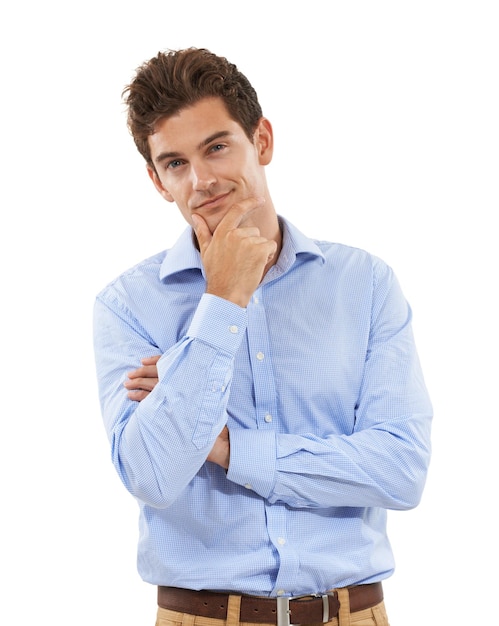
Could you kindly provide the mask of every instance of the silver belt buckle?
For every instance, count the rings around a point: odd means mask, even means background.
[[[294,597],[284,596],[280,596],[276,598],[277,602],[277,626],[290,626],[294,623],[291,620],[290,600],[296,599]],[[321,597],[323,605],[323,617],[322,622],[326,623],[330,620],[329,611],[329,607],[328,596],[331,594],[309,594],[312,596]],[[306,596],[297,596],[297,598],[304,597],[308,597]]]
[[[277,602],[277,626],[291,626],[290,616],[291,614],[289,604],[290,600],[290,596],[280,596],[276,598]]]

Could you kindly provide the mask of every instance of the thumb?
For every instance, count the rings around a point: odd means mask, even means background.
[[[212,235],[205,220],[201,216],[197,215],[191,215],[192,224],[199,246],[201,252],[203,252],[209,244],[212,238]]]

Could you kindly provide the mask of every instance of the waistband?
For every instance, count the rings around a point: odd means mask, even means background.
[[[334,590],[325,594],[318,594],[296,597],[279,597],[268,598],[246,595],[241,595],[240,621],[253,623],[294,624],[320,622],[327,622],[338,615],[339,607],[338,595]],[[196,591],[172,587],[158,586],[158,604],[161,608],[199,616],[226,620],[229,594],[206,591]],[[368,609],[380,603],[383,599],[383,591],[381,582],[348,587],[351,613]]]

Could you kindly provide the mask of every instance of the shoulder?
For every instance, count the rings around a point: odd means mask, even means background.
[[[331,265],[337,268],[348,268],[371,271],[375,276],[393,272],[391,268],[383,259],[367,250],[347,244],[315,239],[314,242],[321,251],[327,264]]]
[[[155,284],[160,284],[160,279],[159,275],[161,266],[168,253],[167,249],[151,256],[132,266],[113,279],[100,290],[97,295],[97,299],[106,301],[119,299],[123,298],[127,299],[135,293],[150,289]]]

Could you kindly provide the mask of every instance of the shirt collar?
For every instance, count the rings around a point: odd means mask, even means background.
[[[161,280],[173,275],[184,271],[195,270],[203,271],[200,254],[194,243],[191,227],[189,225],[184,231],[174,245],[168,251],[161,265],[159,276]],[[297,228],[286,219],[279,217],[283,235],[283,246],[277,264],[282,272],[288,270],[295,262],[299,255],[315,257],[324,262],[324,257],[317,243],[307,237]]]
[[[194,243],[192,227],[188,226],[183,232],[172,248],[168,250],[160,268],[159,278],[162,280],[177,273],[194,269],[203,270],[200,254]]]
[[[304,260],[308,257],[311,258],[316,258],[323,263],[325,262],[325,257],[316,242],[305,235],[296,227],[286,219],[279,216],[279,220],[283,235],[283,243],[280,255],[276,264],[282,272],[287,271],[296,261],[300,255]]]

